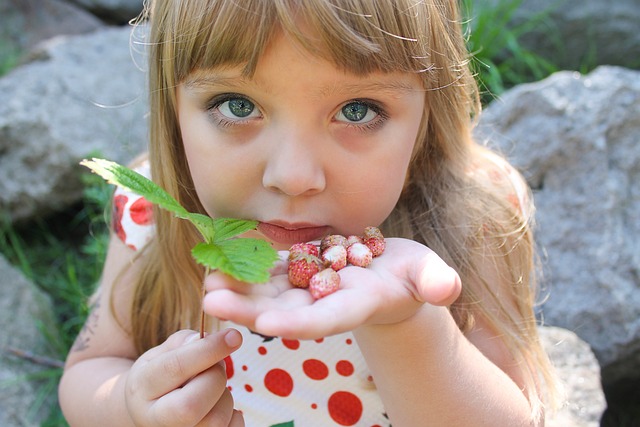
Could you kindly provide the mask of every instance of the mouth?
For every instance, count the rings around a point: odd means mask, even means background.
[[[296,243],[307,242],[320,239],[329,233],[330,227],[326,226],[320,226],[309,224],[290,224],[271,222],[260,222],[257,228],[259,232],[263,234],[268,239],[276,243],[292,245]]]

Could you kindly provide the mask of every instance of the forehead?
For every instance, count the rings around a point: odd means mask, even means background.
[[[185,89],[194,92],[207,92],[221,90],[242,91],[248,89],[256,89],[276,95],[284,88],[301,85],[304,87],[305,95],[311,98],[325,98],[347,96],[360,93],[377,94],[388,96],[400,96],[407,93],[419,91],[423,92],[422,80],[414,73],[384,72],[355,73],[339,69],[336,65],[320,58],[310,61],[308,57],[302,56],[283,62],[279,56],[282,51],[277,48],[259,60],[254,72],[250,75],[244,75],[242,66],[224,66],[195,70],[186,77],[183,82]]]
[[[329,60],[342,69],[359,73],[377,71],[418,71],[428,69],[429,65],[424,63],[428,56],[422,51],[425,37],[414,31],[416,19],[410,19],[391,6],[395,2],[355,2],[352,9],[340,8],[325,0],[310,0],[303,2],[258,1],[239,4],[234,1],[213,3],[208,7],[200,10],[187,8],[191,1],[180,2],[180,19],[173,21],[174,29],[165,33],[169,37],[160,43],[172,43],[174,47],[166,59],[173,63],[179,81],[196,69],[207,69],[223,65],[243,65],[243,74],[251,75],[272,39],[282,32],[310,54]]]

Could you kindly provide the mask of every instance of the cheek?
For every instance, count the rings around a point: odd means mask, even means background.
[[[239,178],[243,174],[237,175],[237,170],[231,166],[238,163],[230,158],[232,150],[225,150],[219,137],[210,130],[210,125],[201,123],[197,120],[187,119],[183,123],[181,133],[186,157],[197,195],[209,215],[220,216],[229,202],[226,192],[235,181],[240,189],[243,185]],[[232,191],[237,191],[237,188],[232,188]]]
[[[413,144],[409,144],[406,148],[399,148],[382,156],[375,161],[370,161],[367,166],[359,168],[341,180],[339,193],[341,200],[340,204],[345,220],[350,223],[349,228],[354,228],[361,231],[365,226],[381,224],[388,216],[396,205],[404,186],[408,166]]]

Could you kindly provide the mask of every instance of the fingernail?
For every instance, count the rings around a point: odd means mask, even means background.
[[[236,330],[235,329],[231,329],[226,332],[224,339],[228,346],[232,348],[238,347],[241,343],[242,341],[242,337],[240,333]]]

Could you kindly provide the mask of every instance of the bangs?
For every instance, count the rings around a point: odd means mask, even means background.
[[[165,2],[173,4],[173,10],[162,17],[172,21],[158,42],[169,49],[161,59],[172,62],[176,82],[183,81],[192,71],[226,65],[243,67],[245,76],[251,76],[261,55],[275,33],[282,31],[312,54],[334,63],[338,68],[357,73],[402,71],[407,72],[421,72],[430,70],[428,16],[416,16],[424,13],[425,7],[413,7],[414,1],[394,2],[365,0],[342,2],[349,6],[333,4],[331,0],[244,0],[240,2],[211,0],[182,0]]]

